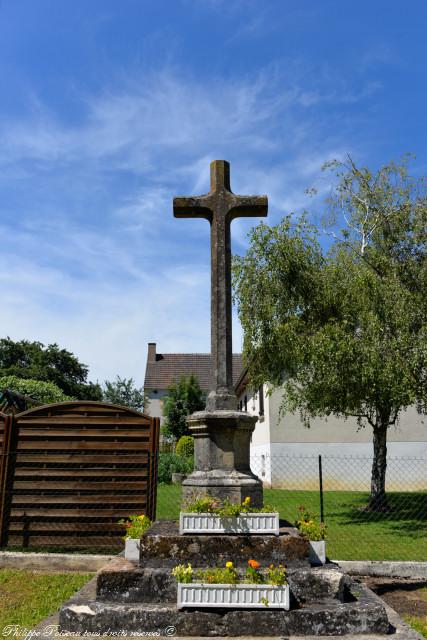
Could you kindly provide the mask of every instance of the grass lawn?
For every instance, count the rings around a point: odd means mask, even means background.
[[[419,633],[427,639],[427,615],[402,615],[403,619]],[[422,599],[427,604],[427,587],[424,588],[419,589],[417,593]]]
[[[427,616],[422,617],[418,616],[412,616],[404,615],[403,618],[407,623],[419,633],[427,639]]]
[[[52,573],[6,569],[0,569],[0,631],[7,625],[17,625],[31,629],[45,618],[55,612],[63,602],[84,585],[94,574],[58,573]]]
[[[362,510],[368,501],[369,493],[329,491],[324,493],[324,509],[327,528],[327,553],[330,558],[345,560],[417,560],[424,561],[427,557],[427,493],[388,493],[390,511],[383,514],[375,514]],[[273,489],[265,489],[264,494],[264,502],[277,506],[281,517],[291,522],[297,518],[298,506],[302,504],[314,513],[319,513],[319,493],[312,491],[304,491]],[[178,519],[181,499],[181,487],[176,485],[158,485],[157,519]]]

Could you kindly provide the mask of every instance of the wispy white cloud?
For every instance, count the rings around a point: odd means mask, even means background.
[[[307,201],[303,189],[316,181],[323,160],[340,156],[353,140],[344,129],[339,135],[318,118],[307,115],[309,89],[303,83],[287,82],[271,67],[251,77],[196,81],[173,69],[167,68],[141,78],[125,78],[119,86],[109,86],[97,95],[86,96],[86,112],[79,122],[68,122],[36,100],[31,101],[26,118],[3,119],[0,129],[0,187],[9,197],[9,205],[0,202],[3,241],[0,262],[1,291],[0,334],[63,344],[89,364],[93,378],[113,378],[117,373],[143,382],[146,342],[155,340],[163,351],[208,351],[210,342],[209,267],[209,231],[205,221],[176,221],[172,215],[172,196],[180,194],[203,193],[209,189],[209,160],[218,157],[232,161],[232,188],[237,193],[268,193],[270,201],[272,223],[285,213],[303,208]],[[233,222],[233,243],[240,250],[245,247],[247,230],[256,220]],[[235,349],[240,348],[241,330],[235,325]],[[330,86],[320,87],[319,100],[330,94]]]

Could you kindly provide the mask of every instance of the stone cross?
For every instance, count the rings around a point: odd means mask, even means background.
[[[211,227],[211,353],[215,387],[207,398],[206,411],[229,410],[237,410],[237,401],[233,386],[232,367],[232,312],[231,289],[231,253],[230,226],[233,219],[240,217],[266,216],[268,208],[268,196],[240,196],[232,193],[230,185],[230,164],[223,160],[214,160],[210,166],[210,192],[205,195],[174,198],[173,204],[174,216],[180,218],[203,218],[209,220]]]

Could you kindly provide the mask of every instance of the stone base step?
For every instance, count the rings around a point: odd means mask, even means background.
[[[266,561],[276,564],[308,564],[309,546],[308,540],[301,535],[296,528],[281,520],[280,535],[227,534],[205,535],[191,534],[179,535],[178,523],[174,521],[156,521],[142,537],[140,541],[140,565],[154,567],[171,567],[183,562],[189,562],[194,566],[219,566],[230,560],[237,566],[241,565],[246,567],[248,558],[254,558],[263,564]]]
[[[98,601],[85,601],[75,597],[62,606],[59,617],[60,631],[64,632],[105,634],[110,633],[125,635],[134,632],[146,635],[157,632],[161,635],[172,635],[197,637],[228,636],[257,636],[276,635],[280,636],[365,634],[370,633],[384,634],[389,632],[389,624],[383,602],[364,586],[354,583],[348,603],[330,599],[317,604],[313,603],[305,607],[288,611],[278,610],[237,610],[219,609],[178,610],[174,604],[161,604],[133,603],[123,604]]]
[[[97,600],[105,602],[130,603],[139,603],[143,602],[152,604],[175,603],[177,598],[177,585],[170,568],[139,568],[133,563],[121,558],[114,561],[102,569],[97,575]],[[287,574],[293,600],[297,607],[312,602],[317,602],[325,598],[344,599],[344,591],[347,578],[334,564],[312,569],[290,567]],[[245,570],[241,570],[242,577]]]

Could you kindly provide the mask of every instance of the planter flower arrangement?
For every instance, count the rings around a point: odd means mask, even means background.
[[[140,543],[140,539],[143,534],[152,524],[151,520],[147,516],[142,514],[143,515],[130,515],[129,518],[119,520],[117,524],[125,526],[126,534],[122,537],[125,542],[125,558],[129,560],[139,560]]]
[[[178,589],[177,604],[178,608],[191,607],[242,608],[256,608],[265,607],[289,609],[289,588],[286,578],[286,567],[282,565],[271,565],[262,572],[260,563],[254,559],[249,559],[245,576],[241,578],[237,570],[231,561],[227,562],[224,567],[219,567],[194,570],[190,563],[177,565],[171,572],[178,582]]]
[[[295,523],[296,527],[310,540],[310,552],[309,559],[312,564],[324,564],[326,561],[326,545],[325,541],[326,533],[326,526],[324,523],[317,520],[317,516],[311,514],[305,506],[301,505],[298,509],[300,513],[299,518]]]
[[[253,507],[250,496],[245,498],[241,504],[232,503],[227,499],[223,500],[207,495],[192,498],[183,505],[183,509],[180,514],[180,534],[193,533],[237,533],[272,534],[279,535],[279,515],[276,509],[268,505],[258,508]]]

